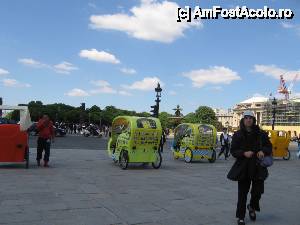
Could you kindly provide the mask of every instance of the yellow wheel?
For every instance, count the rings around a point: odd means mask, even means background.
[[[187,148],[185,151],[184,155],[184,159],[186,163],[190,163],[191,162],[193,158],[193,154],[191,150],[192,149]]]

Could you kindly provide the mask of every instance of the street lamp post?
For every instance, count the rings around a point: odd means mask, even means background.
[[[272,101],[272,130],[274,130],[275,122],[275,118],[276,112],[277,102],[275,98],[275,96]]]
[[[161,100],[160,101],[161,96],[162,88],[161,88],[159,83],[158,82],[156,89],[155,87],[156,97],[156,101],[155,99],[156,104],[150,107],[154,109],[152,111],[151,109],[152,115],[152,116],[158,118],[159,114],[159,104]]]

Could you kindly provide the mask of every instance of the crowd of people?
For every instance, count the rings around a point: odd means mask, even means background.
[[[69,123],[59,122],[55,122],[54,125],[54,129],[59,129],[63,131],[65,133],[63,134],[79,135],[90,136],[109,137],[111,131],[111,127],[110,127],[106,125],[99,125],[91,123]]]
[[[104,125],[99,125],[91,123],[90,124],[86,123],[69,123],[64,125],[68,134],[78,134],[83,135],[88,131],[90,132],[92,136],[101,136],[108,137],[111,130],[112,129],[108,126]]]

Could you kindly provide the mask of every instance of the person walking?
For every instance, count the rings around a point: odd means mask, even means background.
[[[40,160],[42,159],[42,155],[43,151],[45,151],[44,158],[44,167],[49,167],[48,162],[49,162],[50,152],[51,141],[54,142],[54,131],[53,122],[50,120],[48,115],[46,114],[44,114],[42,118],[38,121],[37,128],[37,129],[39,133],[37,143],[37,156],[36,161],[37,159],[37,165],[40,166]]]
[[[166,141],[166,135],[164,130],[163,128],[162,133],[159,146],[159,150],[162,154],[163,153],[164,145]]]
[[[299,160],[300,158],[300,133],[299,136],[297,140],[298,145],[298,149],[297,156]]]
[[[264,192],[264,181],[268,176],[268,171],[266,167],[261,166],[259,161],[265,156],[272,155],[272,145],[266,132],[262,131],[256,123],[256,119],[252,111],[245,111],[240,122],[240,129],[233,134],[230,152],[236,160],[226,177],[231,180],[238,181],[238,199],[236,211],[236,217],[238,218],[237,225],[245,225],[246,206],[249,211],[249,216],[252,221],[256,221],[256,211],[260,212],[260,203],[261,196]],[[247,195],[252,184],[250,204],[247,205]]]
[[[218,155],[218,159],[223,153],[225,157],[225,160],[227,160],[229,151],[229,136],[227,132],[227,128],[223,128],[223,132],[220,136],[221,149]],[[224,152],[225,150],[225,154]]]

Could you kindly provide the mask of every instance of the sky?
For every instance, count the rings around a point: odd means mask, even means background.
[[[279,76],[283,73],[288,87],[294,80],[293,91],[294,95],[300,95],[300,74],[295,81],[295,75],[300,72],[300,1],[294,0],[253,0],[249,1],[235,0],[230,1],[204,0],[199,1],[119,0],[63,0],[22,0],[1,0],[0,5],[0,95],[7,106],[39,100],[46,104],[63,103],[78,107],[84,101],[87,108],[97,104],[102,109],[110,104],[123,109],[149,112],[155,100],[154,89],[159,81],[163,89],[160,110],[174,113],[173,109],[179,104],[183,109],[183,114],[195,111],[199,106],[204,105],[214,108],[232,108],[236,104],[253,96],[264,96],[275,95],[279,84]],[[177,23],[177,8],[183,6],[210,8],[215,5],[224,8],[233,8],[244,5],[250,8],[263,8],[265,5],[273,9],[286,8],[293,10],[294,14],[293,19],[273,20],[227,20],[220,18],[216,20],[194,20],[190,22]]]

